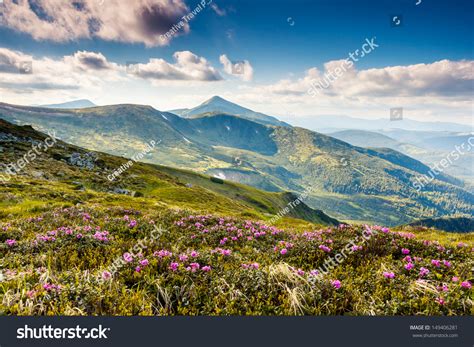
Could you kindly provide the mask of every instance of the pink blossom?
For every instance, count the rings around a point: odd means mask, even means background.
[[[280,254],[285,255],[287,253],[287,249],[286,248],[282,248],[284,249],[281,249]]]
[[[193,251],[190,253],[191,257],[198,257],[199,255],[199,253],[195,251]]]
[[[188,256],[184,254],[180,254],[182,255],[179,255],[179,260],[184,262],[185,261],[189,260],[188,259]]]
[[[439,297],[435,299],[435,303],[436,302],[440,305],[444,305],[445,303],[444,299],[443,299],[440,297]]]
[[[437,267],[439,267],[441,263],[440,260],[431,260],[431,264]]]
[[[176,262],[172,262],[169,267],[172,271],[176,271],[178,269],[179,265],[180,264]]]
[[[331,285],[336,289],[340,289],[341,285],[341,282],[338,280],[333,280],[332,282],[331,280]]]
[[[26,293],[26,294],[30,299],[34,297],[36,294],[37,293],[36,290],[31,290]]]
[[[409,270],[413,269],[414,265],[414,264],[410,262],[408,263],[404,266],[405,269],[409,271]]]
[[[129,228],[133,228],[137,225],[137,221],[135,220],[131,220],[129,224]]]
[[[144,259],[140,261],[140,265],[142,265],[144,267],[148,265],[149,265],[149,261],[146,259]]]
[[[395,274],[392,272],[383,272],[383,276],[386,278],[391,279],[395,278]]]
[[[204,272],[209,272],[211,270],[211,266],[204,266],[200,269]]]
[[[332,249],[324,245],[319,245],[321,246],[317,247],[325,252],[330,252],[331,250]]]
[[[464,281],[460,283],[461,287],[468,289],[470,289],[472,286],[470,282],[468,281]]]
[[[401,254],[408,255],[410,252],[410,250],[406,248],[402,248],[401,252],[403,253]]]
[[[402,259],[406,262],[412,262],[412,258],[409,256],[407,256]]]
[[[107,280],[111,278],[111,273],[108,271],[103,271],[102,274],[102,278],[105,280]]]
[[[426,275],[430,272],[429,270],[423,267],[422,268],[421,266],[419,275],[422,277]]]
[[[447,267],[449,267],[447,268],[451,267],[451,263],[449,261],[445,260],[443,260],[443,264]]]
[[[452,282],[458,282],[459,280],[459,278],[455,276],[452,277]]]
[[[363,247],[361,246],[356,245],[352,246],[351,250],[355,252],[356,251],[362,250]]]
[[[123,259],[128,263],[132,262],[133,258],[133,256],[129,253],[128,252],[123,254]]]
[[[10,247],[13,247],[17,242],[16,240],[12,239],[8,239],[4,242]]]
[[[442,291],[445,292],[449,291],[449,289],[447,285],[446,284],[442,284],[444,285],[438,287],[438,291]]]
[[[139,273],[140,272],[142,268],[139,266],[138,265],[135,269],[135,271]]]
[[[311,276],[317,276],[319,273],[319,271],[317,270],[311,270],[310,273]]]

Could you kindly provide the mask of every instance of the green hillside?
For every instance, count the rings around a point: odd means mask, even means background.
[[[63,140],[85,148],[130,157],[143,150],[145,144],[153,140],[159,142],[156,148],[143,158],[145,162],[180,168],[217,176],[269,191],[278,192],[292,191],[298,194],[310,191],[306,201],[310,207],[321,209],[339,220],[397,225],[418,219],[458,214],[470,216],[474,213],[473,208],[474,196],[462,188],[461,182],[446,175],[439,175],[419,192],[412,185],[420,175],[429,175],[430,168],[420,162],[398,152],[384,149],[363,149],[328,136],[300,128],[289,127],[267,126],[239,117],[222,114],[214,114],[192,119],[185,119],[170,113],[160,112],[148,106],[132,105],[120,105],[90,108],[82,110],[56,110],[22,107],[0,104],[0,117],[13,122],[32,125],[41,130],[54,129]]]
[[[164,206],[168,208],[187,209],[205,213],[210,212],[228,215],[245,216],[261,219],[268,219],[277,214],[298,197],[293,194],[285,192],[272,193],[263,191],[237,183],[226,181],[221,184],[212,182],[208,176],[187,171],[137,162],[115,180],[108,180],[115,170],[128,163],[128,159],[113,156],[98,152],[91,152],[60,141],[15,175],[10,176],[4,171],[0,177],[8,180],[2,184],[0,219],[28,211],[48,210],[53,207],[99,201],[104,205],[115,206],[124,201],[133,206]],[[46,135],[39,133],[27,126],[16,126],[0,119],[0,136],[9,136],[13,141],[0,142],[0,162],[4,168],[10,163],[15,163],[27,154],[33,144],[44,139]],[[333,225],[339,223],[320,211],[314,210],[302,203],[289,210],[282,222],[296,218],[323,225]],[[72,162],[73,157],[80,158],[81,162]]]

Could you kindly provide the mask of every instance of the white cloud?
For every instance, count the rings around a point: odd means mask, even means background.
[[[473,90],[474,76],[474,61],[455,61],[443,60],[429,64],[419,64],[404,66],[394,66],[376,69],[358,70],[352,64],[348,64],[346,60],[329,61],[324,66],[324,72],[314,68],[307,70],[304,76],[296,80],[282,80],[274,84],[266,86],[263,88],[276,94],[292,94],[303,95],[312,89],[316,91],[309,94],[315,94],[319,97],[325,96],[344,97],[348,98],[359,97],[381,98],[386,97],[425,97],[429,96],[450,97],[458,97],[471,95]]]
[[[244,81],[251,81],[253,78],[253,68],[248,60],[234,62],[230,61],[226,54],[222,54],[219,59],[224,68],[224,71],[228,74],[233,76],[238,77]]]
[[[181,51],[174,53],[173,57],[177,61],[173,64],[169,63],[162,59],[151,59],[147,64],[137,64],[137,68],[134,74],[142,78],[154,80],[158,80],[209,81],[215,81],[222,80],[222,78],[218,71],[210,65],[206,59],[198,56],[189,51]]]
[[[43,0],[19,0],[15,3],[10,1],[4,3],[4,13],[2,25],[30,35],[36,40],[46,40],[58,42],[64,42],[78,39],[98,37],[105,40],[135,43],[143,43],[148,46],[167,45],[172,37],[161,36],[181,21],[182,17],[188,13],[189,9],[183,0],[135,0],[131,1],[117,0],[85,0],[79,1]],[[184,34],[189,32],[189,24],[184,21],[178,34]]]

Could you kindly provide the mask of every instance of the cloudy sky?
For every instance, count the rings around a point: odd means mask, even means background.
[[[365,118],[386,118],[391,107],[404,107],[405,117],[417,120],[444,121],[472,124],[473,114],[474,62],[473,30],[474,2],[467,0],[381,0],[377,1],[321,0],[303,1],[253,0],[0,0],[0,101],[24,105],[56,103],[85,98],[99,105],[126,103],[148,104],[162,110],[195,106],[215,94],[247,107],[275,116],[296,117],[326,115],[346,115]]]

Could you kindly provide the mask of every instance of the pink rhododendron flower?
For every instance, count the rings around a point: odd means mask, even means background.
[[[103,271],[102,274],[102,278],[105,280],[107,280],[111,278],[111,273],[108,271]]]
[[[445,292],[449,291],[449,289],[447,285],[446,284],[442,284],[444,285],[438,287],[438,291],[442,291]]]
[[[123,254],[123,259],[128,263],[132,261],[133,260],[133,256],[129,253],[128,252]]]
[[[324,245],[319,245],[321,246],[317,247],[325,252],[330,252],[331,250],[332,249]]]
[[[172,262],[169,267],[172,271],[176,271],[178,269],[179,265],[180,264],[176,262]]]
[[[190,253],[191,257],[198,257],[199,255],[199,253],[195,251],[193,251]]]
[[[281,249],[280,254],[285,255],[287,253],[287,249],[286,248],[282,248],[284,249]]]
[[[444,266],[449,267],[447,268],[451,267],[451,263],[449,261],[445,260],[443,260],[443,262]]]
[[[144,267],[148,265],[149,265],[149,261],[146,259],[144,259],[140,261],[140,265],[142,265]]]
[[[331,285],[336,289],[340,289],[341,287],[341,282],[338,280],[333,280],[332,282],[331,280]]]
[[[444,299],[443,299],[440,297],[439,297],[435,299],[435,303],[436,302],[441,305],[444,305],[445,303]]]
[[[455,276],[453,276],[452,279],[453,282],[458,282],[459,280],[459,278]]]
[[[209,272],[211,270],[211,266],[204,266],[200,269],[204,272]]]
[[[405,269],[409,271],[410,270],[414,268],[414,264],[410,262],[408,263],[404,266]]]
[[[464,281],[460,283],[461,287],[468,289],[470,289],[472,286],[470,282],[468,281]]]
[[[135,271],[139,273],[141,271],[141,267],[139,266],[138,265],[135,269]]]
[[[431,264],[437,267],[439,267],[441,264],[440,260],[431,260]]]
[[[426,275],[430,272],[429,270],[423,267],[422,268],[421,266],[419,275],[422,277]]]
[[[402,248],[401,252],[403,253],[401,254],[408,255],[410,252],[410,250],[406,248]]]
[[[383,276],[386,278],[391,279],[395,278],[395,274],[392,272],[383,272]]]
[[[129,228],[133,228],[137,225],[137,221],[136,220],[132,220],[131,222],[130,220],[129,227]]]
[[[12,239],[8,239],[4,242],[10,247],[13,247],[17,242],[16,240]]]

